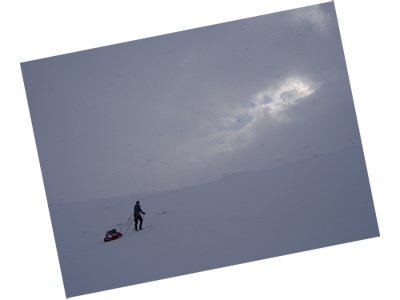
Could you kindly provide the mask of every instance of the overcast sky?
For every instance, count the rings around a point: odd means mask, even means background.
[[[165,35],[91,50],[23,63],[22,69],[46,191],[49,202],[75,201],[171,189],[212,181],[230,173],[263,168],[317,151],[332,151],[359,139],[359,135],[333,2],[319,5]]]

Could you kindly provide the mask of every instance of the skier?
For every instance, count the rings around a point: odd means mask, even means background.
[[[135,229],[137,232],[138,228],[138,222],[139,224],[139,230],[143,230],[142,229],[143,218],[141,214],[145,215],[146,213],[142,211],[141,206],[139,201],[136,201],[136,203],[134,207],[134,215]]]

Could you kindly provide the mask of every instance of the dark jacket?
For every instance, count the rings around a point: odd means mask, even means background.
[[[134,215],[137,215],[144,214],[146,213],[142,211],[140,203],[136,203],[134,207]]]

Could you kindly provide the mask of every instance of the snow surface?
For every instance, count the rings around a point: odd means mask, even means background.
[[[378,228],[361,144],[354,144],[345,148],[329,153],[314,155],[294,163],[263,170],[244,172],[228,176],[218,181],[189,188],[143,195],[133,195],[111,199],[94,200],[76,203],[49,205],[65,289],[68,297],[212,269],[343,243],[379,236]],[[144,222],[145,231],[135,232],[131,229],[120,239],[107,243],[102,242],[106,231],[116,227],[118,231],[131,214],[136,200],[140,200],[145,213]]]

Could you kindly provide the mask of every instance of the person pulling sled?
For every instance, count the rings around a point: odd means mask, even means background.
[[[143,219],[142,215],[143,215],[147,214],[143,211],[142,212],[141,206],[139,201],[136,201],[136,203],[134,207],[134,217],[135,229],[136,231],[141,230],[142,230]],[[139,224],[139,228],[138,230],[138,226]]]

